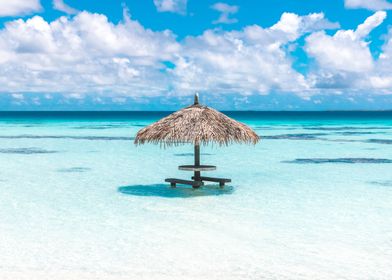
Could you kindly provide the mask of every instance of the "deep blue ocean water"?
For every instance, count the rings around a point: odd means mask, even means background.
[[[178,165],[193,163],[193,148],[188,145],[164,149],[155,145],[134,146],[133,141],[136,131],[171,112],[0,112],[0,279],[258,279],[392,279],[392,112],[364,112],[225,112],[230,116],[251,126],[263,139],[256,146],[236,145],[225,147],[214,146],[202,147],[202,163],[217,165],[218,169],[208,175],[232,178],[232,183],[222,190],[213,184],[198,190],[181,187],[171,190],[163,180],[168,177],[188,178],[191,174],[178,170]]]

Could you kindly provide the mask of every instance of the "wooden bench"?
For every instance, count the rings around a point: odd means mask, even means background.
[[[172,178],[165,179],[165,182],[169,182],[171,185],[171,187],[175,188],[176,186],[176,184],[181,184],[190,185],[194,188],[199,188],[199,187],[204,185],[205,184],[201,181],[197,181],[187,180],[173,178]]]
[[[231,179],[221,178],[217,178],[201,176],[200,179],[203,181],[218,182],[220,187],[224,187],[225,183],[227,183],[231,182]],[[194,179],[194,177],[191,178]]]

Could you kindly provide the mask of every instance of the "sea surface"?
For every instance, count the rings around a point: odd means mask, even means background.
[[[188,145],[164,149],[154,145],[134,146],[133,140],[138,130],[170,112],[0,112],[0,280],[85,279],[306,279],[392,280],[392,112],[226,112],[230,116],[251,126],[263,138],[257,146],[235,145],[227,147],[211,146],[201,148],[201,163],[217,165],[218,169],[205,175],[232,178],[232,183],[222,189],[212,183],[196,191],[184,185],[172,190],[163,180],[168,177],[189,178],[191,173],[178,170],[178,165],[191,164],[193,160],[193,147]]]

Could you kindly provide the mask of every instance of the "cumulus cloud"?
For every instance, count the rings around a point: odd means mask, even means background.
[[[392,30],[388,36],[379,58],[373,57],[369,49],[368,35],[386,19],[386,12],[378,12],[367,19],[354,30],[339,30],[333,35],[326,34],[325,29],[336,29],[340,25],[328,21],[322,13],[301,16],[291,13],[284,13],[278,22],[268,28],[253,24],[240,30],[225,31],[220,29],[207,30],[198,36],[189,36],[179,41],[171,31],[154,31],[146,28],[125,13],[122,22],[111,23],[105,15],[81,12],[71,17],[61,17],[49,23],[38,15],[26,20],[19,19],[8,22],[0,31],[0,92],[21,94],[27,92],[42,93],[45,97],[52,93],[64,93],[67,97],[81,99],[87,94],[97,94],[96,100],[100,100],[99,93],[120,102],[125,97],[180,96],[199,91],[219,94],[264,95],[273,92],[292,92],[301,97],[306,97],[313,92],[334,89],[339,92],[343,89],[379,89],[383,91],[392,86]],[[293,45],[300,47],[301,38],[305,38],[305,53],[317,62],[308,72],[298,72],[293,65]]]
[[[292,69],[290,60],[281,48],[280,42],[273,42],[274,34],[254,34],[257,36],[266,36],[267,41],[265,42],[254,40],[251,36],[255,33],[259,32],[264,33],[264,29],[254,30],[249,29],[259,29],[256,27],[250,27],[242,32],[229,32],[221,34],[211,31],[207,31],[201,36],[194,38],[191,37],[187,39],[181,56],[176,62],[176,68],[172,71],[175,76],[174,82],[178,91],[204,91],[218,93],[231,93],[250,94],[257,93],[265,94],[272,89],[284,89],[289,86],[292,91],[306,88],[304,77]]]
[[[171,12],[175,13],[184,14],[186,13],[187,4],[187,0],[154,0],[154,3],[156,7],[159,12]]]
[[[382,11],[378,11],[380,12],[377,12],[373,15],[367,18],[364,23],[360,24],[357,28],[354,33],[354,36],[359,39],[364,38],[369,35],[371,31],[383,23],[387,16],[386,12]]]
[[[339,24],[328,21],[323,13],[316,13],[310,14],[306,16],[300,16],[296,14],[292,13],[283,13],[280,19],[276,24],[271,27],[270,29],[281,33],[282,36],[288,36],[287,40],[295,40],[302,35],[308,33],[320,30],[333,29],[339,28],[340,26]]]
[[[365,22],[359,25],[356,30],[340,30],[331,36],[322,31],[316,32],[306,38],[306,50],[310,57],[315,58],[318,64],[318,73],[311,73],[310,78],[316,87],[329,87],[344,88],[348,87],[359,88],[368,87],[366,78],[375,68],[375,61],[369,48],[369,43],[366,39],[372,30],[381,24],[386,19],[386,12],[380,11],[366,19]]]
[[[215,3],[211,8],[221,13],[218,19],[213,22],[215,24],[224,23],[222,24],[227,24],[236,23],[238,20],[234,18],[231,18],[231,16],[237,13],[239,9],[239,7],[234,5],[229,5],[225,3],[219,2],[220,3]]]
[[[368,9],[374,11],[392,9],[392,3],[391,3],[386,0],[345,0],[345,6],[346,8],[355,9],[363,8],[364,9]]]
[[[219,93],[265,94],[272,90],[295,91],[299,92],[308,89],[304,76],[293,69],[290,55],[285,51],[285,46],[318,27],[331,27],[330,23],[326,21],[323,14],[314,14],[302,17],[294,14],[284,13],[277,24],[269,28],[263,28],[257,25],[249,26],[240,31],[230,31],[208,30],[198,37],[188,37],[184,43],[180,58],[176,62],[176,68],[172,71],[175,76],[174,81],[179,91],[210,91]]]
[[[375,68],[375,73],[372,74],[370,78],[371,87],[388,92],[392,92],[392,33],[392,29],[390,29],[386,41],[385,45],[383,47],[381,55],[380,55]]]
[[[82,12],[71,19],[62,17],[52,22],[46,22],[43,18],[36,16],[25,21],[21,19],[6,23],[5,28],[0,31],[0,92],[67,92],[74,93],[110,91],[119,93],[124,92],[131,94],[142,94],[146,90],[150,95],[160,91],[165,78],[161,70],[161,61],[170,60],[180,47],[170,31],[156,32],[146,29],[137,22],[127,17],[121,22],[117,24],[110,23],[104,15]]]
[[[16,16],[29,14],[40,11],[42,8],[39,0],[0,0],[0,17],[9,16]]]
[[[123,21],[117,24],[110,23],[105,15],[82,12],[72,18],[62,17],[50,23],[38,16],[25,20],[20,19],[6,23],[5,27],[0,32],[0,92],[66,92],[80,97],[82,93],[101,92],[139,96],[163,95],[169,93],[175,95],[188,94],[194,90],[219,93],[248,94],[266,94],[271,90],[295,91],[299,93],[309,89],[306,77],[292,68],[292,58],[286,47],[309,32],[338,27],[326,20],[323,14],[311,14],[306,16],[284,13],[279,21],[271,27],[265,28],[254,24],[238,31],[207,30],[200,36],[190,36],[179,43],[171,31],[155,32],[145,28],[126,14]]]
[[[60,11],[70,15],[77,14],[79,11],[77,9],[73,8],[66,4],[65,4],[63,0],[53,0],[53,8]]]

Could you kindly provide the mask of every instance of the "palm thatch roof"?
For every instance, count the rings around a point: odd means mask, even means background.
[[[211,108],[199,104],[197,95],[196,94],[194,104],[170,115],[140,130],[137,134],[135,140],[136,145],[148,143],[168,145],[175,145],[189,143],[197,145],[203,144],[204,145],[214,142],[220,145],[228,145],[234,143],[239,143],[256,144],[259,140],[259,136],[249,127]]]

